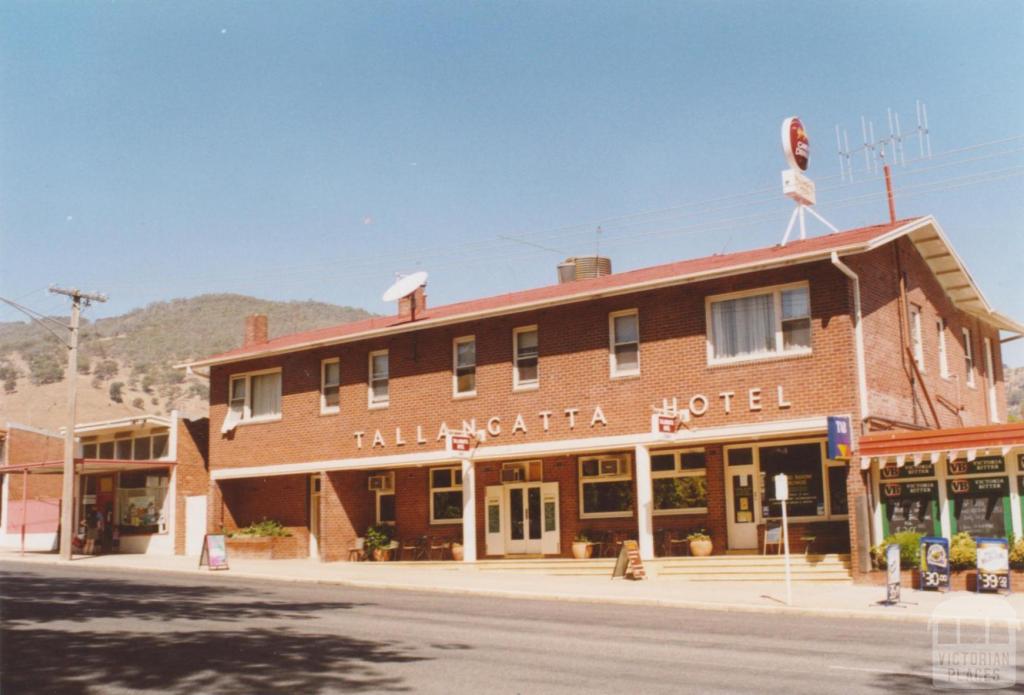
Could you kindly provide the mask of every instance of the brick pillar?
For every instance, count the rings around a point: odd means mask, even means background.
[[[873,522],[873,511],[868,504],[867,528],[862,528],[858,521],[858,505],[862,504],[861,498],[867,499],[867,481],[871,471],[861,471],[859,459],[855,458],[848,466],[847,477],[847,494],[849,534],[851,566],[851,575],[855,581],[864,578],[867,574],[862,571],[858,557],[858,544],[863,539],[870,539],[871,535],[870,526]]]
[[[367,473],[363,471],[328,472],[322,483],[321,502],[320,554],[323,561],[347,560],[356,538],[363,536],[367,528],[375,519],[374,496],[367,490]]]

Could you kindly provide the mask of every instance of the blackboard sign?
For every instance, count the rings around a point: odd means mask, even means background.
[[[915,465],[909,463],[899,468],[895,463],[888,464],[880,469],[880,476],[882,480],[899,479],[930,478],[935,476],[935,468],[932,463],[923,461],[922,463]]]
[[[633,540],[627,540],[623,542],[613,573],[612,578],[622,577],[627,579],[638,580],[646,578],[645,570],[641,560],[637,541]]]
[[[948,491],[953,503],[953,514],[958,531],[966,531],[973,536],[1000,537],[1006,534],[1004,508],[1005,500],[1009,492],[1009,480],[1005,477],[991,477],[993,478],[955,479],[948,481]]]
[[[948,590],[950,575],[949,550],[949,540],[943,537],[923,537],[921,541],[920,551],[921,557],[921,590],[943,591]]]
[[[961,459],[953,461],[947,461],[947,468],[948,474],[952,476],[993,473],[1000,473],[1005,472],[1005,459],[1001,456],[986,456],[977,458],[972,461]]]
[[[1007,538],[977,538],[977,567],[978,573],[976,587],[976,591],[981,592],[1010,591],[1009,560],[1009,551]]]
[[[899,483],[883,482],[880,487],[887,527],[886,533],[891,534],[908,531],[929,535],[935,532],[934,502],[938,499],[938,484],[934,481],[921,481]]]
[[[226,538],[224,534],[206,534],[204,540],[201,555],[199,562],[199,566],[207,565],[210,570],[228,570],[228,559],[226,545]]]

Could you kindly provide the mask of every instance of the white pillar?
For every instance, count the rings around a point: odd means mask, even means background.
[[[635,449],[634,463],[637,492],[638,542],[640,555],[642,560],[654,560],[653,521],[653,499],[650,452],[647,446],[637,445]]]
[[[463,536],[462,542],[464,557],[464,562],[475,562],[477,558],[477,548],[475,486],[475,474],[473,461],[467,458],[461,460],[462,468],[463,514],[462,522]]]

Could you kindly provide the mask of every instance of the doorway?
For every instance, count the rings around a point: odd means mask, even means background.
[[[557,555],[561,553],[559,511],[559,490],[557,482],[521,482],[487,487],[485,504],[486,554],[491,556],[512,555]]]
[[[541,483],[507,486],[508,504],[508,518],[506,544],[506,554],[542,554],[542,522]]]
[[[319,558],[320,516],[321,486],[321,475],[315,474],[310,477],[310,512],[309,525],[310,530],[309,539],[309,556],[312,558]]]
[[[726,450],[726,487],[728,546],[729,550],[758,550],[758,523],[760,519],[758,474],[753,448],[734,448]]]

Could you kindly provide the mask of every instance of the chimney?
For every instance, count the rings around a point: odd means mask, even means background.
[[[399,299],[398,308],[398,316],[415,319],[417,313],[421,313],[426,310],[427,305],[426,302],[425,285],[420,285],[411,293]]]
[[[248,347],[268,342],[268,323],[267,316],[263,314],[254,314],[245,317],[245,330],[243,347]]]

